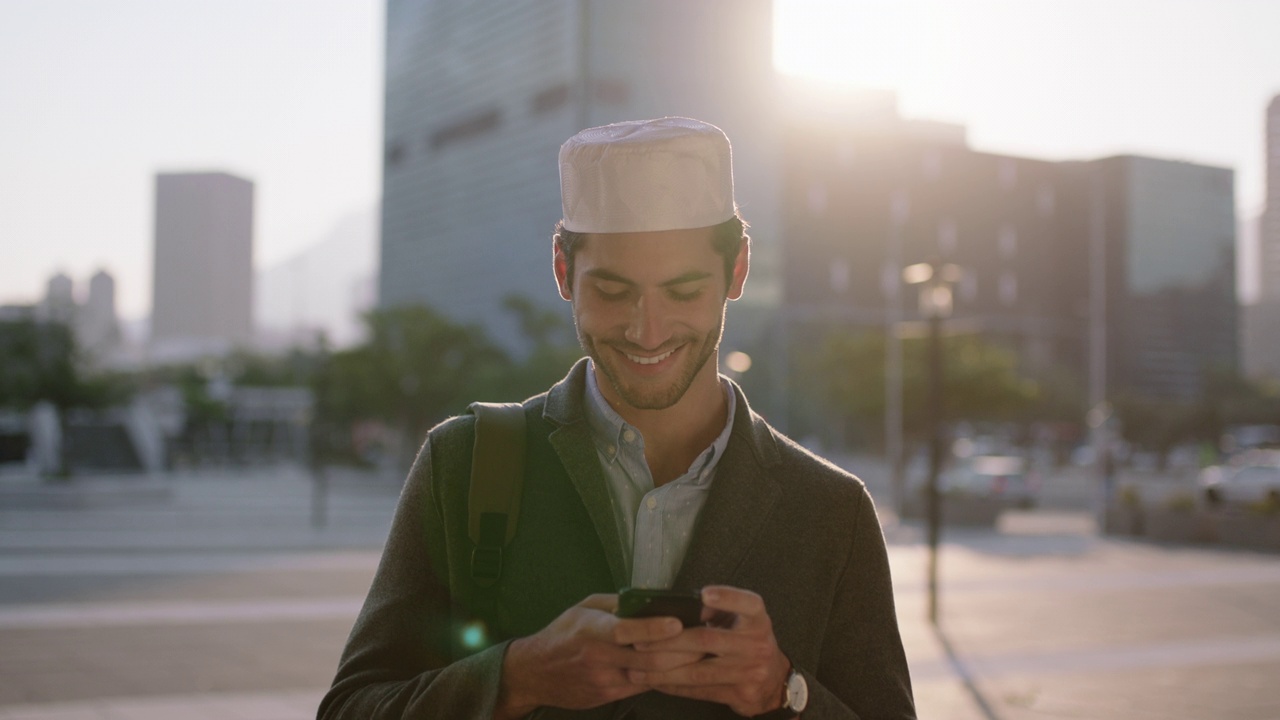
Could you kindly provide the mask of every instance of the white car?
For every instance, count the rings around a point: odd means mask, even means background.
[[[1199,479],[1202,495],[1206,503],[1211,506],[1248,504],[1262,502],[1268,502],[1280,507],[1280,465],[1270,465],[1250,464],[1238,467],[1224,466],[1214,466],[1206,468],[1202,471]]]
[[[982,455],[969,458],[943,476],[942,481],[944,493],[963,493],[999,499],[1006,507],[1031,508],[1038,502],[1039,482],[1035,473],[1028,468],[1025,459],[1015,456]]]

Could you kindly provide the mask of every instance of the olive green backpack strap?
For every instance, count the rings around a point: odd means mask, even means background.
[[[494,585],[502,574],[504,546],[514,537],[518,519],[524,475],[525,447],[526,443],[524,407],[517,403],[476,403],[469,405],[469,410],[475,417],[475,435],[468,503],[468,535],[474,546],[471,558],[470,576],[482,590],[481,604],[490,606],[480,610],[483,614],[492,609],[492,592],[485,592]]]

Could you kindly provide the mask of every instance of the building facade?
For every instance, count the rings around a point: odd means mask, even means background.
[[[525,3],[461,3],[438,0],[388,0],[387,15],[384,160],[378,303],[383,307],[423,303],[455,320],[480,323],[507,347],[520,348],[515,319],[502,309],[505,296],[519,294],[547,307],[560,308],[550,269],[552,231],[561,214],[557,157],[560,144],[580,129],[622,120],[677,115],[696,117],[722,127],[733,141],[737,200],[753,229],[754,248],[751,289],[737,307],[775,307],[780,296],[777,274],[775,147],[772,138],[771,6],[767,0],[716,0],[694,3],[671,0],[637,3],[590,0],[541,0]],[[730,318],[753,314],[735,307]],[[731,319],[729,334],[744,324]]]
[[[158,174],[155,179],[155,201],[153,296],[151,337],[154,345],[180,355],[247,345],[252,341],[254,190],[253,182],[222,172]]]
[[[915,295],[899,281],[902,267],[934,259],[958,265],[965,271],[954,291],[954,325],[1015,350],[1026,376],[1076,376],[1081,388],[1089,386],[1092,328],[1104,327],[1106,392],[1178,401],[1200,398],[1207,370],[1238,368],[1233,175],[1231,170],[1139,157],[1117,157],[1085,162],[1053,162],[973,151],[960,138],[925,132],[905,121],[816,121],[812,117],[788,125],[784,136],[783,207],[785,313],[792,348],[814,348],[832,330],[880,330],[894,319],[919,320]]]
[[[1101,184],[1105,206],[1108,384],[1114,391],[1176,401],[1200,400],[1205,390],[1206,373],[1216,371],[1237,372],[1240,366],[1238,301],[1236,295],[1235,248],[1234,172],[1229,169],[1142,157],[1122,156],[1090,162],[1095,180]]]
[[[1265,163],[1266,201],[1259,228],[1260,260],[1260,296],[1262,300],[1280,303],[1280,94],[1272,99],[1267,107],[1265,125]]]
[[[1243,322],[1244,364],[1246,374],[1252,377],[1280,380],[1280,94],[1271,100],[1266,111],[1265,130],[1265,165],[1266,203],[1258,224],[1260,273],[1259,298],[1244,310]]]

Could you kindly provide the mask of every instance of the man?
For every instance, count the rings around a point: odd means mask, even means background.
[[[560,295],[571,303],[584,358],[550,392],[524,402],[527,433],[524,482],[515,537],[507,546],[488,626],[495,644],[468,656],[458,638],[476,615],[481,595],[469,573],[468,496],[475,418],[453,418],[432,430],[408,479],[382,561],[319,716],[323,718],[734,718],[914,718],[910,682],[896,622],[884,542],[870,498],[860,481],[802,450],[752,413],[739,387],[718,375],[718,350],[727,300],[740,298],[748,274],[749,244],[734,204],[730,145],[718,127],[681,117],[586,129],[566,142],[559,154],[564,216],[553,243],[553,267]],[[618,589],[628,585],[700,590],[705,616],[728,621],[685,630],[674,618],[615,617]]]

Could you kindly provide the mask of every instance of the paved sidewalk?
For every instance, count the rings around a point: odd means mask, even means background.
[[[313,717],[371,577],[398,490],[393,484],[344,479],[330,494],[326,527],[311,525],[311,488],[302,472],[186,476],[170,480],[164,497],[142,503],[14,510],[0,504],[0,720],[140,720],[167,719],[300,720]],[[1020,720],[1033,718],[1274,720],[1280,716],[1280,563],[1273,556],[1160,546],[1098,538],[1086,512],[1037,512],[1005,516],[998,531],[948,531],[942,557],[942,633],[925,623],[925,553],[919,527],[892,524],[887,528],[899,616],[921,717],[942,720]]]

